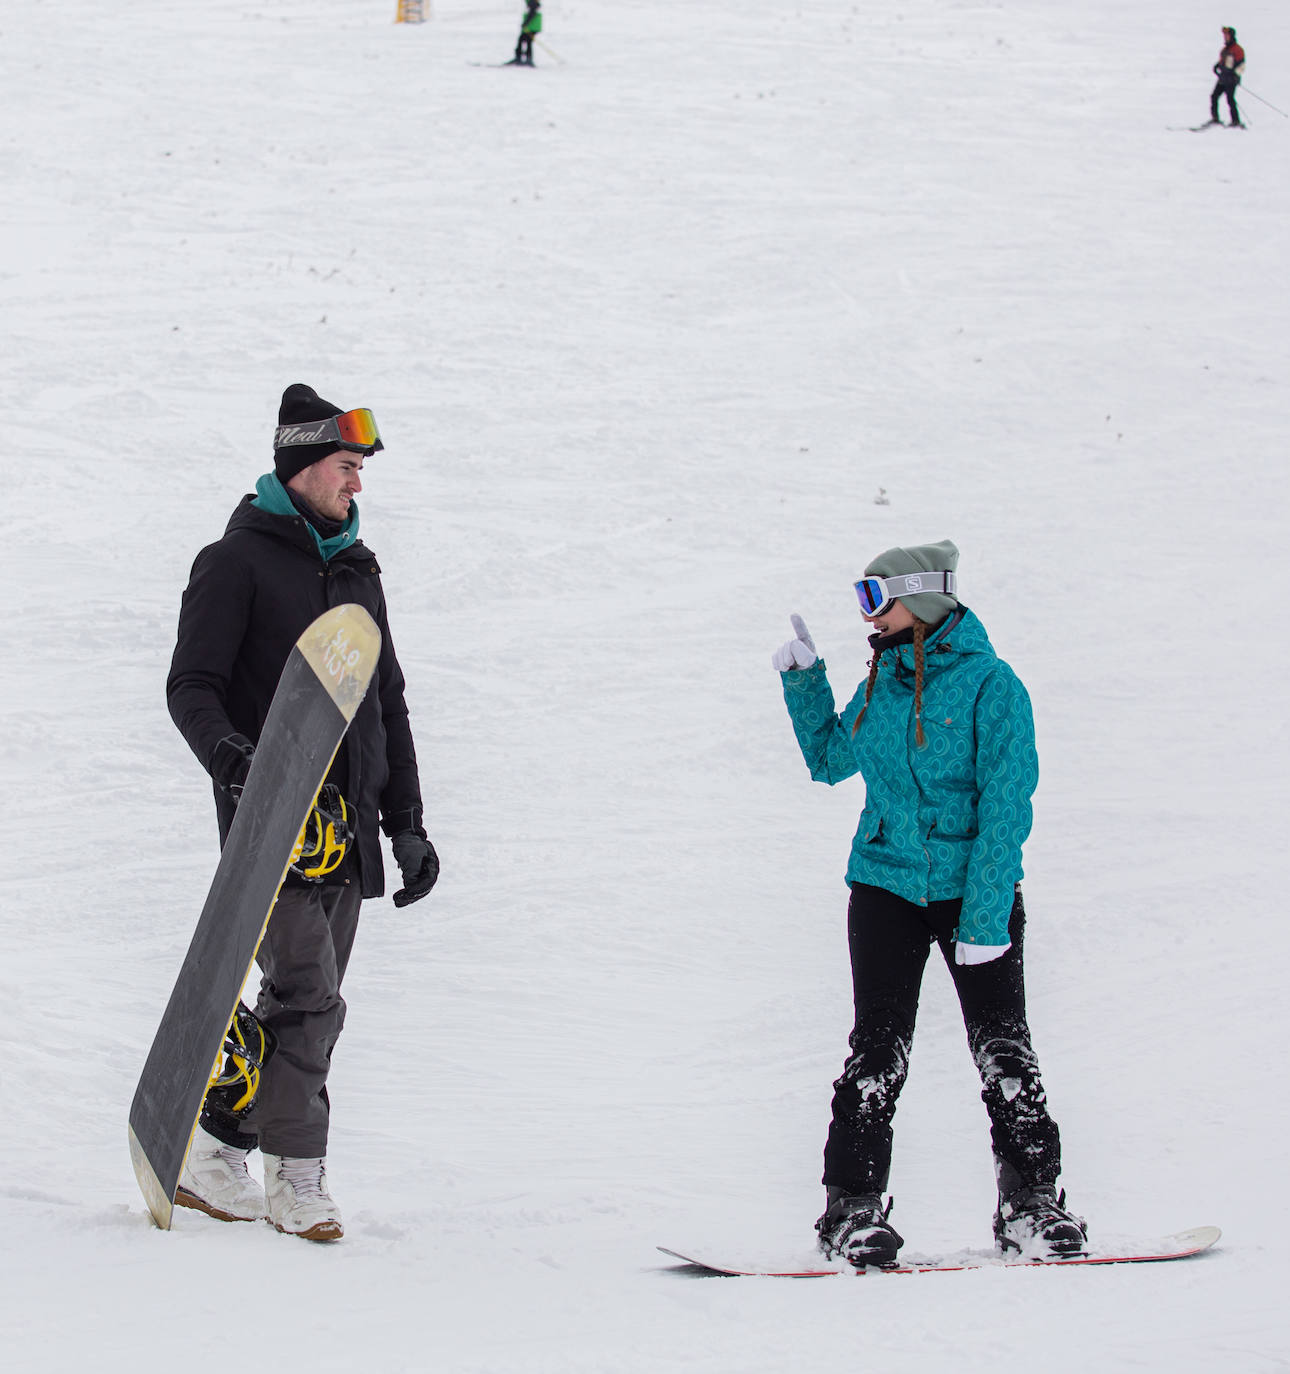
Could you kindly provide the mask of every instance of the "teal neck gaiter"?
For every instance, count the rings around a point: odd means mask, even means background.
[[[267,513],[284,516],[302,515],[317,546],[321,558],[327,563],[336,554],[358,542],[359,514],[356,503],[351,503],[345,522],[338,524],[325,520],[303,504],[297,504],[275,473],[269,472],[260,477],[256,484],[256,496],[252,504]],[[324,529],[336,530],[336,533],[323,533]]]

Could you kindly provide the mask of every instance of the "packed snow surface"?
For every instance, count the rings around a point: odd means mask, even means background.
[[[11,0],[0,12],[0,373],[9,457],[2,581],[11,608],[3,672],[5,817],[0,938],[4,1367],[14,1370],[294,1369],[585,1374],[669,1371],[1288,1370],[1286,896],[1286,423],[1290,369],[1290,121],[1247,96],[1250,129],[1201,132],[1223,22],[1238,25],[1251,90],[1290,110],[1290,26],[1275,0],[1224,12],[1198,0],[857,3],[852,0],[549,0],[536,70],[504,69],[523,11],[517,0],[434,0],[428,23],[394,25],[395,0]],[[125,1149],[128,1102],[217,859],[210,787],[166,715],[163,685],[188,566],[269,464],[278,395],[294,380],[377,413],[387,448],[366,465],[361,528],[383,567],[443,879],[422,904],[368,903],[347,987],[350,1017],[333,1066],[330,1175],[348,1230],[333,1248],[182,1212],[166,1234],[145,1213]],[[1042,779],[1026,860],[1028,1001],[1074,1204],[1103,1244],[1217,1223],[1220,1248],[1178,1265],[791,1281],[693,1278],[653,1247],[797,1255],[809,1248],[830,1090],[850,1027],[843,872],[864,789],[810,784],[768,658],[802,613],[845,700],[869,657],[850,580],[882,548],[949,537],[961,546],[961,590],[1035,701]],[[947,975],[931,966],[896,1141],[893,1220],[920,1255],[988,1249],[993,1198],[987,1125]]]

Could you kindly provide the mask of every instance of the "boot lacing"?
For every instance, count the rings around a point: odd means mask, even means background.
[[[233,1171],[249,1176],[247,1168],[247,1161],[249,1150],[227,1145],[223,1145],[216,1153]]]
[[[246,1173],[249,1150],[216,1141],[214,1148],[201,1149],[199,1145],[194,1152],[193,1159],[221,1159],[232,1171]]]
[[[285,1159],[281,1161],[281,1175],[292,1187],[297,1197],[316,1197],[330,1200],[325,1189],[325,1158],[303,1158]]]

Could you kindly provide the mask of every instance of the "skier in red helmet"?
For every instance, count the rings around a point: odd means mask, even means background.
[[[1225,26],[1222,30],[1224,45],[1213,68],[1217,81],[1211,94],[1211,124],[1219,124],[1219,98],[1225,95],[1230,115],[1230,127],[1243,127],[1235,99],[1235,89],[1240,83],[1245,61],[1244,49],[1238,44],[1235,28]]]

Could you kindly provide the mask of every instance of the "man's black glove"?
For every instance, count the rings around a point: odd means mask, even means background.
[[[212,756],[210,771],[215,782],[237,802],[240,798],[251,764],[254,753],[254,745],[246,736],[236,733],[225,737],[218,742]]]
[[[394,856],[402,875],[404,887],[395,893],[393,899],[396,907],[402,908],[427,895],[436,883],[440,868],[438,857],[432,845],[421,829],[408,829],[395,834],[391,840]]]

